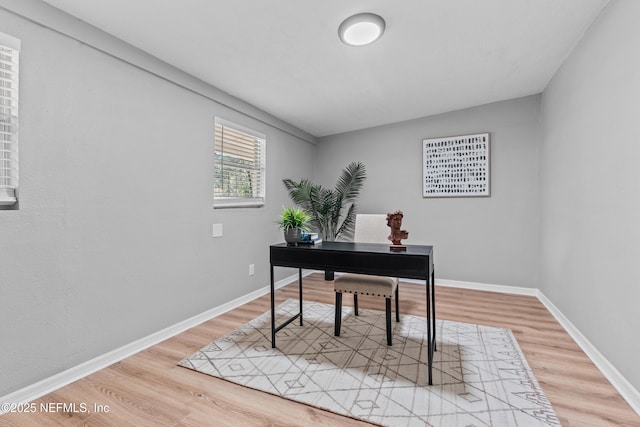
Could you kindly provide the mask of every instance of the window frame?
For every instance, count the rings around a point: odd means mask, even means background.
[[[0,103],[0,134],[0,178],[0,209],[15,209],[18,202],[18,171],[19,161],[18,156],[19,140],[18,136],[19,102],[19,70],[20,40],[4,33],[0,33],[0,46],[10,51],[6,54],[10,56],[11,68],[7,74],[12,74],[7,80],[0,76],[0,80],[8,81],[7,88],[0,86],[0,96],[5,102]]]
[[[264,206],[266,199],[266,135],[262,133],[219,117],[215,117],[214,122],[214,190],[213,203],[214,209],[235,208],[256,208]],[[222,131],[226,129],[247,135],[256,139],[257,151],[256,167],[249,167],[245,169],[246,171],[256,173],[258,181],[258,188],[251,197],[247,197],[239,195],[233,196],[224,196],[216,195],[217,189],[216,184],[220,178],[218,170],[218,166],[223,167],[233,165],[228,162],[223,161],[225,152],[223,147],[221,156],[218,154],[217,135],[217,130],[218,126],[222,126]]]

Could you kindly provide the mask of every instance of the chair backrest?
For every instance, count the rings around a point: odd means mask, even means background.
[[[387,224],[386,214],[357,214],[354,235],[354,241],[364,243],[391,243],[387,238],[390,233],[390,229]]]

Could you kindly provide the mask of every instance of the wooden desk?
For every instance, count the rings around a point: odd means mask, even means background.
[[[272,347],[276,348],[276,333],[298,318],[303,327],[303,309],[302,268],[340,272],[365,274],[424,280],[426,284],[426,309],[428,348],[428,384],[432,385],[432,372],[433,352],[436,351],[435,311],[433,246],[407,245],[406,251],[392,252],[389,244],[378,244],[343,242],[324,242],[318,245],[290,246],[284,243],[270,246],[270,270]],[[275,266],[299,268],[299,289],[300,311],[281,325],[275,326],[275,301],[274,270]]]

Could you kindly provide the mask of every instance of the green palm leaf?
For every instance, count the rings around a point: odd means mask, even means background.
[[[356,200],[363,186],[366,175],[366,170],[364,164],[360,162],[352,162],[343,170],[341,176],[340,176],[336,185],[336,191],[341,194],[345,202],[348,203]]]

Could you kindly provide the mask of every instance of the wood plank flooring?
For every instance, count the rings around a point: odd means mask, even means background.
[[[233,330],[242,324],[269,310],[269,296],[266,295],[34,401],[39,410],[31,414],[8,413],[0,417],[0,426],[268,426],[363,426],[369,424],[240,386],[177,366],[179,361],[215,339]],[[533,371],[564,426],[640,426],[640,418],[616,391],[541,303],[535,297],[511,295],[436,286],[437,318],[508,328],[512,329]],[[400,313],[425,316],[425,287],[403,282],[400,287]],[[304,278],[304,299],[334,304],[332,282],[325,282],[319,273]],[[75,403],[78,410],[84,402],[89,412],[54,410],[48,413],[40,410],[40,403],[52,405]],[[297,282],[276,291],[278,304],[288,298],[297,298]],[[380,299],[360,297],[360,307],[382,310],[384,304]],[[107,408],[108,412],[94,412],[94,404]],[[352,304],[352,298],[345,298],[344,305]]]

